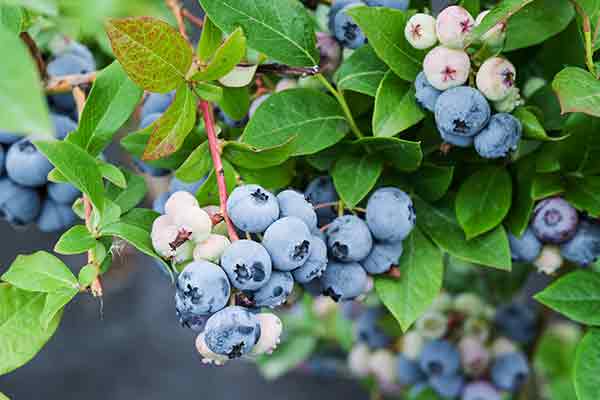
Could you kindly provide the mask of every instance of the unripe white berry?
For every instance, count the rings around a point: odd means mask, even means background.
[[[447,47],[459,49],[464,48],[466,39],[471,32],[475,24],[475,21],[468,11],[462,7],[458,6],[451,6],[444,9],[438,16],[436,22],[436,30],[438,38],[441,44]]]
[[[202,358],[202,363],[209,364],[213,363],[216,365],[224,365],[228,360],[227,356],[218,355],[210,350],[206,344],[204,338],[204,331],[197,336],[195,344],[198,352]]]
[[[492,344],[491,351],[493,358],[496,358],[504,354],[512,353],[518,351],[518,349],[514,342],[504,337],[500,337],[495,340]]]
[[[467,336],[461,339],[459,343],[459,349],[461,357],[462,366],[465,373],[470,376],[477,377],[483,374],[486,370],[490,361],[490,352],[484,347],[483,343],[476,338]]]
[[[466,319],[463,325],[463,329],[465,334],[476,338],[482,342],[486,342],[489,337],[489,323],[486,319],[475,318],[471,317]],[[493,319],[493,313],[492,316]]]
[[[423,63],[423,68],[426,78],[432,86],[439,90],[446,90],[453,87],[461,86],[468,80],[470,69],[470,59],[465,51],[452,49],[442,46],[438,46],[431,50],[426,56]]]
[[[351,350],[348,356],[348,366],[351,372],[358,377],[364,377],[368,376],[370,372],[369,365],[370,351],[367,345],[363,344],[356,344]]]
[[[297,81],[292,79],[286,78],[280,80],[277,84],[275,88],[275,92],[280,92],[285,90],[292,89],[296,88],[298,85]]]
[[[417,13],[410,18],[407,23],[404,31],[406,40],[408,41],[410,45],[417,49],[426,49],[432,47],[437,43],[436,27],[436,20],[430,15],[422,13]]]
[[[461,293],[455,297],[453,306],[455,310],[464,314],[467,316],[471,316],[475,317],[480,315],[483,311],[483,303],[481,299],[478,295],[471,293]]]
[[[179,213],[184,217],[190,208],[199,208],[198,202],[194,196],[190,193],[185,191],[177,191],[171,195],[165,204],[165,213],[175,219]]]
[[[550,275],[554,274],[563,264],[563,259],[558,246],[547,245],[543,247],[541,252],[537,259],[533,263],[536,268],[537,268],[538,272],[544,273]]]
[[[252,350],[250,354],[254,356],[265,354],[271,354],[280,342],[280,338],[283,328],[282,322],[275,314],[269,313],[261,313],[256,315],[260,325],[261,333],[258,341]]]
[[[381,349],[372,353],[369,359],[369,368],[371,372],[380,384],[392,384],[396,378],[396,372],[397,366],[395,354],[386,349]]]
[[[497,102],[493,102],[493,107],[497,112],[506,113],[510,113],[515,110],[519,106],[525,104],[520,94],[519,88],[515,86],[510,91],[507,97],[502,100]]]
[[[174,221],[178,229],[191,233],[191,238],[194,242],[199,243],[207,239],[211,232],[212,226],[212,222],[208,214],[200,208],[196,206],[197,207],[189,207],[184,212],[180,211],[175,214]]]
[[[436,311],[441,312],[445,312],[451,309],[453,304],[453,300],[451,296],[447,293],[443,292],[435,298],[430,307],[430,309]]]
[[[574,324],[570,322],[556,322],[552,323],[548,329],[548,333],[555,335],[562,341],[566,344],[570,344],[578,342],[580,339],[582,334],[582,330],[579,326]]]
[[[500,101],[506,98],[515,85],[516,71],[514,65],[504,58],[498,57],[492,57],[485,61],[481,66],[477,74],[476,79],[477,88],[483,93],[485,97],[492,101]]]
[[[338,303],[335,302],[331,297],[327,296],[319,296],[314,299],[312,308],[314,313],[319,317],[325,317],[336,311],[338,307]]]
[[[151,238],[154,249],[161,257],[170,258],[175,255],[175,251],[171,248],[170,244],[175,241],[179,233],[178,229],[174,224],[172,219],[166,214],[155,219],[153,223],[151,234]]]
[[[217,263],[220,259],[223,253],[231,244],[230,240],[226,237],[222,235],[214,234],[210,234],[208,238],[204,241],[197,244],[193,251],[193,257],[195,261],[206,260]]]
[[[481,40],[494,47],[499,46],[503,44],[506,37],[506,30],[507,26],[506,22],[502,21],[492,27],[489,31],[482,35]],[[487,10],[480,13],[477,17],[475,21],[475,26],[479,25],[490,11],[491,10]]]
[[[429,339],[438,339],[444,336],[447,330],[448,320],[446,316],[438,312],[433,311],[429,311],[416,321],[416,329],[424,338]]]
[[[412,330],[403,335],[402,340],[402,354],[407,358],[411,360],[417,360],[419,357],[424,344],[424,339],[416,330]]]

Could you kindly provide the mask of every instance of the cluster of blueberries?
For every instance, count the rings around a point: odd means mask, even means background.
[[[382,306],[355,309],[353,317],[357,343],[349,354],[348,363],[353,374],[361,377],[372,376],[387,393],[408,392],[412,398],[427,390],[432,390],[444,399],[479,400],[501,400],[504,394],[517,392],[527,380],[530,372],[527,356],[519,348],[531,343],[537,335],[538,327],[536,311],[529,306],[519,303],[512,303],[495,309],[484,302],[479,296],[469,293],[453,296],[443,293],[426,313],[418,320],[413,328],[399,338],[390,337],[383,328],[381,323],[388,314]]]
[[[529,225],[523,234],[519,238],[509,233],[509,241],[513,260],[518,262],[533,263],[540,271],[551,274],[561,267],[565,259],[577,265],[585,267],[595,263],[600,255],[600,221],[581,214],[562,197],[552,197],[543,200],[536,205]]]
[[[41,231],[48,232],[64,230],[76,222],[77,218],[71,207],[73,203],[81,194],[78,189],[67,183],[54,183],[48,181],[48,174],[53,168],[52,164],[33,144],[34,139],[44,139],[44,135],[24,137],[7,132],[0,132],[0,173],[5,175],[0,178],[0,215],[14,226],[24,226],[34,222]],[[92,72],[96,69],[95,61],[90,51],[84,46],[76,42],[70,41],[65,44],[62,52],[47,64],[47,72],[50,78]],[[66,93],[48,96],[48,102],[52,110],[51,117],[55,130],[57,139],[62,140],[71,132],[77,129],[77,110],[72,94]]]
[[[437,128],[441,137],[446,143],[461,147],[473,147],[481,157],[493,159],[505,157],[512,151],[516,150],[522,135],[522,127],[520,121],[511,114],[515,107],[521,103],[519,91],[515,84],[516,72],[515,67],[505,58],[494,56],[484,61],[477,72],[475,82],[476,88],[467,85],[471,71],[471,61],[465,49],[469,35],[475,26],[481,22],[489,11],[484,11],[475,20],[467,10],[459,6],[450,6],[445,9],[435,18],[427,14],[419,13],[410,18],[405,28],[405,36],[409,43],[417,49],[426,49],[441,43],[428,52],[423,63],[423,70],[415,80],[416,100],[425,109],[434,113]],[[501,45],[505,38],[505,23],[499,23],[483,36],[482,40],[489,45]],[[493,114],[488,101],[492,102],[497,113]]]

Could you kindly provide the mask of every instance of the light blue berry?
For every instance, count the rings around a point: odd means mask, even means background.
[[[519,142],[521,138],[522,128],[520,121],[511,115],[506,113],[499,113],[492,116],[487,127],[486,127],[475,137],[474,142],[475,149],[480,156],[486,158],[499,158],[507,156],[510,152],[516,150]]]
[[[491,377],[492,381],[499,389],[514,392],[518,390],[526,381],[529,375],[529,366],[526,357],[520,352],[513,352],[504,354],[495,359],[491,368]]]
[[[165,214],[165,205],[171,194],[170,192],[164,192],[155,198],[153,202],[153,210],[158,213],[161,214]]]
[[[312,236],[304,222],[298,218],[294,217],[285,217],[271,224],[265,232],[262,243],[270,255],[273,262],[273,268],[282,271],[291,271],[303,265],[309,258],[311,251],[311,240]]]
[[[301,219],[311,231],[316,230],[317,228],[317,216],[313,207],[305,198],[303,194],[293,190],[284,190],[277,195],[277,199],[279,203],[280,211],[280,218],[291,216]]]
[[[345,215],[335,219],[326,231],[328,247],[332,256],[343,262],[360,261],[364,260],[369,254],[373,245],[373,240],[367,224],[361,219],[353,215]]]
[[[531,227],[528,227],[524,233],[519,237],[514,236],[513,234],[509,232],[508,236],[511,252],[511,256],[513,260],[519,262],[532,263],[540,254],[543,245],[535,235]]]
[[[67,183],[54,183],[52,182],[47,185],[48,196],[53,200],[59,203],[70,205],[81,195],[80,191],[72,185]]]
[[[403,385],[414,385],[420,382],[426,381],[427,378],[420,368],[418,362],[408,359],[404,355],[400,353],[397,358],[397,378],[399,383]]]
[[[403,251],[403,246],[401,241],[390,243],[382,242],[376,242],[373,246],[371,251],[367,257],[360,263],[368,273],[372,275],[381,274],[389,271],[391,267],[398,264],[398,261]]]
[[[181,180],[176,177],[173,177],[170,182],[169,187],[169,192],[174,193],[178,191],[185,191],[195,195],[198,190],[206,180],[206,177],[204,177],[199,180],[195,182],[188,183]]]
[[[367,286],[367,274],[360,264],[355,262],[345,263],[330,261],[320,279],[323,294],[327,295],[335,301],[342,301],[351,300],[364,293]]]
[[[175,92],[173,91],[164,94],[160,93],[150,93],[145,100],[141,110],[140,117],[143,121],[147,117],[152,114],[156,114],[160,115],[165,112],[173,101],[175,96]]]
[[[8,175],[14,182],[24,186],[33,187],[38,187],[44,185],[48,182],[47,175],[54,168],[48,160],[34,145],[27,137],[11,145],[6,156],[6,171]]]
[[[322,176],[314,179],[307,186],[304,194],[306,199],[315,207],[324,204],[337,202],[339,198],[334,186],[332,178],[327,176]],[[315,210],[318,218],[319,227],[328,224],[336,218],[337,214],[334,207],[329,206],[327,207],[320,207]]]
[[[422,371],[430,377],[437,376],[452,376],[458,373],[460,366],[460,355],[456,347],[446,340],[434,340],[427,343],[423,348],[420,357],[419,363]]]
[[[298,283],[307,283],[321,276],[326,267],[328,262],[327,251],[327,247],[325,243],[320,237],[312,236],[310,240],[310,254],[306,262],[298,268],[292,271],[293,276]]]
[[[537,332],[537,316],[535,311],[530,305],[514,302],[513,303],[502,305],[497,309],[494,320],[496,328],[503,334],[514,341],[525,344],[529,343],[534,339]]]
[[[274,308],[279,306],[285,302],[293,290],[294,280],[290,272],[273,271],[269,279],[266,284],[256,291],[250,293],[250,296],[256,307],[265,307]]]
[[[227,211],[231,219],[235,226],[243,231],[253,233],[258,233],[266,231],[268,227],[278,219],[280,211],[278,202],[274,195],[258,185],[246,185],[236,187],[228,198],[227,205]]]
[[[329,30],[332,34],[335,30],[335,18],[340,11],[345,7],[351,4],[365,4],[360,0],[336,0],[331,6],[329,12],[329,19],[328,24]]]
[[[54,78],[67,75],[85,74],[95,71],[96,65],[88,59],[72,53],[65,53],[58,56],[47,65],[47,70],[48,76]],[[49,96],[51,103],[62,112],[71,113],[75,111],[76,107],[72,93],[65,93],[63,94],[57,94]]]
[[[368,200],[366,212],[366,220],[369,228],[376,239],[387,242],[397,242],[402,240],[408,236],[414,227],[416,222],[416,215],[412,201],[408,195],[399,189],[391,187],[385,187],[374,192]]]
[[[71,132],[77,130],[77,125],[69,116],[53,113],[51,113],[51,119],[52,119],[56,134],[56,139],[63,140]]]
[[[243,307],[235,306],[229,306],[211,316],[208,320],[205,326],[205,341],[208,348],[213,352],[220,355],[226,356],[230,359],[236,359],[250,352],[258,341],[261,333],[260,325],[256,316]]]
[[[501,394],[490,383],[483,381],[478,381],[467,384],[464,389],[462,395],[461,400],[501,400]]]
[[[407,10],[410,4],[410,0],[366,0],[366,4],[371,7],[384,7],[397,9],[402,10]]]
[[[38,228],[43,232],[55,232],[64,230],[72,226],[78,220],[70,205],[60,204],[50,199],[46,199],[43,204],[37,222]]]
[[[362,46],[366,43],[366,37],[362,30],[349,14],[350,10],[358,6],[355,4],[350,4],[340,10],[336,15],[334,19],[334,35],[341,45],[350,49],[356,49]]]
[[[422,70],[417,76],[415,82],[415,86],[416,92],[415,97],[420,106],[429,111],[434,112],[437,101],[442,92],[431,85],[427,79],[424,72]]]
[[[39,194],[36,190],[18,185],[7,178],[2,178],[0,181],[0,215],[7,220],[10,224],[18,226],[24,226],[34,221],[39,215],[41,208],[41,202]]]
[[[440,131],[440,135],[444,142],[451,144],[455,146],[467,148],[473,146],[474,141],[474,137],[463,136],[451,134]]]
[[[571,239],[576,233],[579,220],[577,210],[573,207],[565,200],[559,197],[552,197],[541,201],[534,209],[531,226],[536,236],[543,242],[547,242],[555,244],[561,244]]]
[[[23,137],[20,135],[8,133],[9,132],[0,131],[0,144],[11,144],[17,141]]]
[[[370,307],[360,314],[356,321],[356,336],[358,341],[365,343],[372,349],[386,348],[392,340],[388,337],[380,326],[381,319],[385,314],[381,308],[377,307]]]
[[[600,223],[584,219],[579,224],[574,237],[561,246],[561,254],[566,259],[581,266],[587,266],[593,264],[600,256]]]
[[[225,272],[217,265],[207,261],[194,261],[186,266],[178,277],[176,284],[176,304],[179,315],[188,315],[190,314],[202,316],[217,312],[226,306],[230,296],[231,290],[230,283]]]
[[[487,124],[490,118],[491,112],[490,106],[484,96],[476,89],[466,86],[462,86],[445,90],[439,97],[436,103],[435,110],[435,118],[437,127],[440,132],[446,135],[451,135],[472,137],[479,133]]]
[[[239,240],[234,242],[226,248],[221,258],[221,265],[227,274],[232,285],[238,289],[243,290],[256,290],[265,285],[271,276],[272,268],[272,263],[268,251],[260,244],[250,240]]]
[[[429,382],[434,391],[442,397],[442,399],[456,399],[460,394],[464,385],[464,378],[459,375],[452,375],[448,376],[439,375],[430,377]]]

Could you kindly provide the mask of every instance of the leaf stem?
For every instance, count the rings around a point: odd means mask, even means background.
[[[96,78],[97,72],[90,72],[92,73],[83,74],[67,75],[49,79],[46,83],[45,90],[48,94],[53,94],[71,92],[75,87],[86,84],[93,83]]]
[[[582,27],[584,36],[585,46],[585,55],[586,65],[590,73],[596,78],[598,77],[593,59],[593,51],[592,36],[590,19],[581,6],[577,0],[570,0],[582,20]]]
[[[165,4],[170,10],[176,20],[179,32],[186,40],[189,44],[189,38],[187,34],[186,29],[184,18],[183,9],[180,2],[177,0],[165,0]]]
[[[202,28],[204,24],[204,20],[200,18],[191,13],[190,11],[183,7],[182,8],[182,15],[198,28]]]
[[[330,92],[336,99],[340,105],[344,113],[352,131],[358,139],[364,138],[364,134],[360,130],[356,124],[348,105],[342,93],[334,88],[329,82],[321,73],[315,75],[319,80]]]

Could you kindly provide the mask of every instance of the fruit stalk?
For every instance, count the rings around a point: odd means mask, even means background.
[[[70,92],[80,85],[86,84],[93,83],[96,78],[96,72],[92,72],[85,74],[69,75],[61,76],[56,78],[52,78],[47,81],[45,90],[47,94],[54,94]]]
[[[189,42],[189,38],[186,31],[184,19],[183,8],[178,0],[165,0],[166,5],[174,16],[176,20],[179,29],[179,33]]]
[[[220,212],[227,226],[229,236],[232,242],[240,239],[239,238],[227,213],[226,207],[228,194],[226,185],[224,171],[220,155],[220,151],[214,124],[213,113],[211,104],[204,100],[200,100],[199,107],[202,112],[207,135],[208,139],[210,152],[212,157],[219,194],[220,204]]]
[[[360,130],[357,125],[346,101],[342,93],[335,89],[329,82],[322,74],[318,74],[314,76],[316,76],[319,80],[336,99],[340,105],[344,113],[352,131],[357,139],[362,139],[364,136]]]

